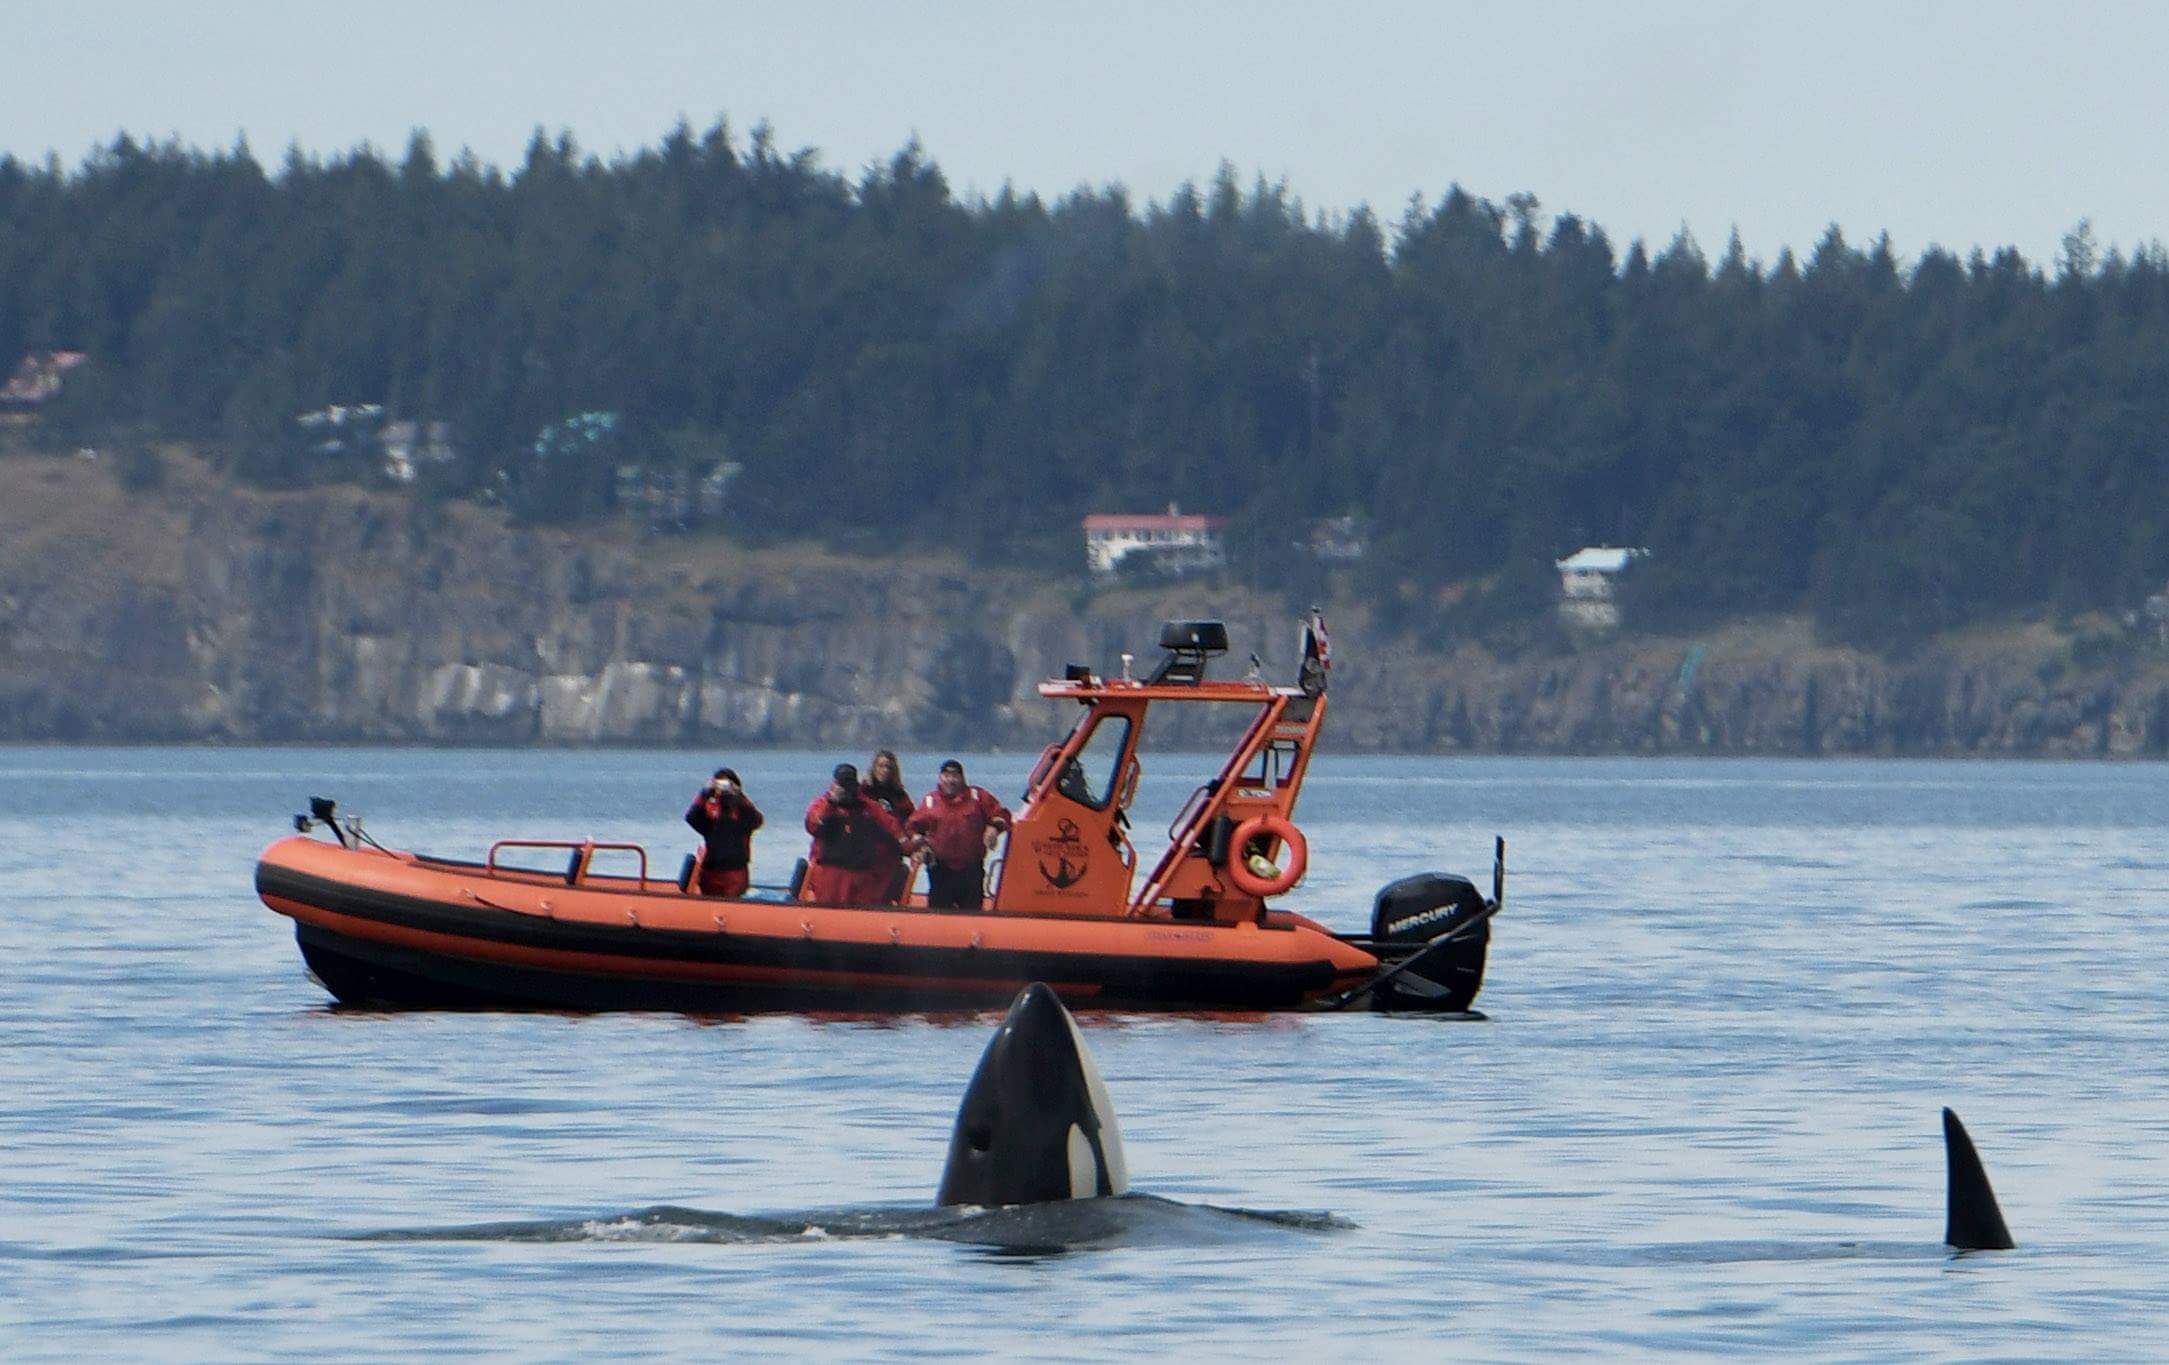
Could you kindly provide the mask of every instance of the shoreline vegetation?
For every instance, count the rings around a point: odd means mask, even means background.
[[[1072,660],[1110,671],[1124,648],[1145,658],[1161,618],[1214,614],[1230,621],[1236,660],[1256,648],[1272,677],[1292,670],[1297,603],[1232,576],[1090,589],[1081,572],[976,569],[955,553],[867,559],[816,546],[745,547],[723,533],[657,536],[622,518],[571,528],[518,526],[503,509],[464,506],[426,515],[406,493],[341,486],[275,491],[252,488],[182,447],[158,448],[160,497],[144,499],[106,454],[0,458],[0,740],[16,742],[630,747],[871,745],[1036,749],[1062,719],[1032,688]],[[1337,644],[1329,744],[1340,752],[2151,757],[2169,752],[2169,660],[2149,633],[2105,620],[2013,622],[1945,633],[1900,656],[1829,642],[1801,617],[1747,617],[1690,637],[1633,630],[1497,654],[1474,642],[1414,641],[1386,630],[1345,579],[1321,595]],[[1169,747],[1213,748],[1225,737],[1199,726],[1166,737]]]
[[[1614,242],[1588,219],[1448,187],[1384,222],[1366,208],[1318,214],[1283,185],[1219,176],[1143,205],[1118,186],[961,199],[916,141],[856,175],[720,122],[606,161],[540,129],[516,168],[442,157],[420,131],[404,151],[281,159],[119,137],[75,166],[0,157],[0,580],[0,737],[332,738],[457,742],[1037,740],[1039,674],[1144,644],[1158,615],[1221,615],[1272,664],[1292,608],[1326,605],[1342,646],[1336,742],[1405,751],[2169,754],[2169,249],[2101,244],[2082,221],[2046,267],[2009,250],[1897,258],[1886,237],[1751,260],[1738,244]],[[1080,565],[1080,519],[1175,506],[1222,519],[1228,571],[1178,583],[1134,575],[1094,589]],[[1558,619],[1556,559],[1597,544],[1650,550],[1618,583],[1623,634],[1577,637]]]

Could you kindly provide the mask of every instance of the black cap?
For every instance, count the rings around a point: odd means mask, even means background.
[[[855,766],[849,763],[841,763],[836,766],[831,776],[835,782],[848,788],[857,786],[859,779],[859,775]]]
[[[728,766],[716,769],[712,776],[717,779],[727,779],[734,784],[739,784],[740,780],[738,774]]]
[[[959,761],[952,758],[943,762],[940,766],[939,771],[944,773],[953,771],[961,775],[965,772],[963,766]]]

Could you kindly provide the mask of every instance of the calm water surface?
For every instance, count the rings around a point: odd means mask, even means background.
[[[2169,769],[2145,765],[1320,758],[1302,806],[1314,867],[1289,902],[1338,927],[1362,928],[1377,884],[1427,866],[1482,874],[1494,830],[1509,836],[1513,877],[1477,1024],[1376,1016],[1083,1017],[1121,1118],[1137,1189],[1191,1205],[1332,1212],[1347,1228],[1221,1227],[1042,1256],[903,1237],[717,1240],[630,1216],[668,1203],[715,1222],[841,1207],[895,1214],[931,1200],[955,1107],[993,1018],[589,1017],[339,1012],[304,975],[288,926],[254,899],[251,860],[311,793],[335,794],[387,842],[469,857],[506,833],[641,840],[671,869],[688,840],[676,817],[714,756],[685,754],[0,748],[0,1351],[10,1358],[374,1356],[420,1351],[521,1355],[1340,1355],[1380,1346],[1486,1358],[1787,1352],[1850,1357],[2153,1357],[2169,1321],[2169,1056],[2161,911],[2169,902]],[[1942,1251],[1940,1104],[1972,1127],[2022,1249],[1957,1258]],[[790,833],[834,754],[732,756],[775,828],[758,842],[756,876],[781,879],[804,842]],[[1163,756],[1140,799],[1140,832],[1160,828],[1196,778]],[[385,1239],[380,1234],[494,1223],[563,1226],[568,1238]],[[974,780],[1013,795],[1026,757],[972,759]],[[907,755],[907,776],[930,785],[938,755]]]

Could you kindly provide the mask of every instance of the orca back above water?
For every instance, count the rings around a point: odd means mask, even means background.
[[[2017,1246],[2008,1229],[1982,1163],[1966,1129],[1952,1109],[1945,1107],[1942,1111],[1947,1160],[1947,1212],[1945,1244],[1960,1250],[2010,1250]]]
[[[919,1237],[1039,1254],[1096,1246],[1201,1244],[1273,1232],[1322,1233],[1354,1226],[1330,1214],[1213,1208],[1129,1194],[1125,1158],[1111,1102],[1074,1020],[1051,989],[1036,982],[1020,992],[981,1058],[960,1106],[935,1209],[829,1209],[778,1215],[737,1215],[663,1206],[598,1218],[362,1233],[360,1240],[793,1242],[811,1239]],[[1659,1265],[1842,1259],[1912,1259],[1928,1254],[1925,1244],[1726,1242],[1593,1249],[1579,1242],[1569,1252],[1535,1253],[1533,1258],[1587,1264]],[[1942,1110],[1948,1170],[1945,1245],[1961,1253],[2015,1248],[1978,1153],[1955,1112]]]
[[[1073,1018],[1050,987],[1035,982],[1022,989],[985,1051],[961,1102],[936,1205],[1002,1206],[1123,1195],[1128,1191],[1126,1164],[1119,1131],[1107,1093]]]

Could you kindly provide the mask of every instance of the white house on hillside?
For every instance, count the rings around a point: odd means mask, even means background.
[[[62,391],[65,375],[87,361],[86,353],[75,351],[53,351],[26,353],[12,375],[0,383],[0,412],[32,412],[58,395]]]
[[[1637,560],[1648,556],[1648,549],[1598,546],[1584,548],[1554,563],[1561,577],[1560,615],[1569,625],[1605,629],[1618,627],[1620,614],[1614,591],[1615,581]]]
[[[452,443],[450,423],[439,420],[426,421],[402,419],[385,422],[381,430],[380,439],[384,456],[384,474],[395,482],[412,485],[423,467],[448,465],[457,458],[457,453]]]
[[[1091,514],[1082,519],[1088,567],[1096,575],[1112,574],[1131,555],[1142,555],[1156,568],[1176,574],[1222,568],[1226,559],[1221,537],[1226,518],[1182,513],[1171,503],[1166,514]]]

